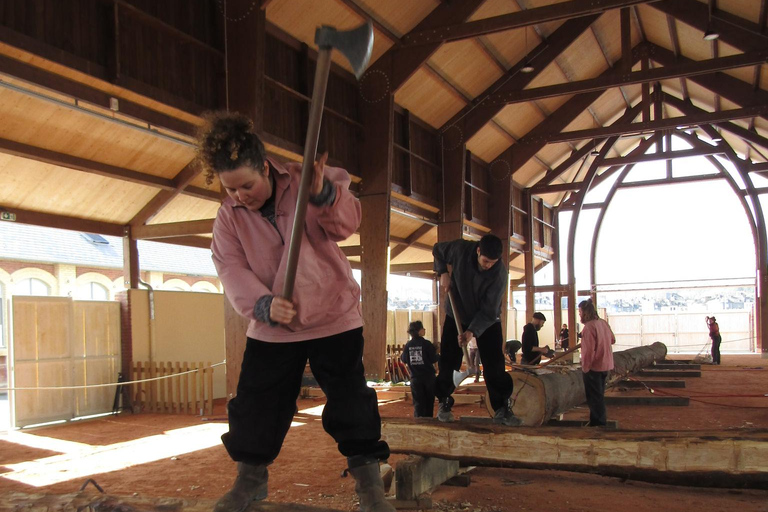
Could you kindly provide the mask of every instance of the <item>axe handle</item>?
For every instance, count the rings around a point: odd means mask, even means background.
[[[449,288],[448,294],[451,305],[451,307],[456,324],[457,330],[459,334],[463,334],[463,329],[459,313],[456,304],[454,297],[453,290]],[[468,350],[466,345],[462,345],[461,348],[462,348],[463,356],[469,366],[469,357]]]
[[[555,361],[560,359],[580,348],[581,344],[582,343],[580,343],[569,349],[562,354],[549,360],[545,363],[544,363],[538,366],[540,367],[544,367],[554,362]]]
[[[293,225],[289,245],[284,284],[281,296],[288,300],[292,300],[295,279],[305,222],[307,206],[314,173],[314,164],[316,156],[323,110],[331,61],[331,48],[326,49],[320,48],[318,55],[306,137],[305,141],[303,162]]]

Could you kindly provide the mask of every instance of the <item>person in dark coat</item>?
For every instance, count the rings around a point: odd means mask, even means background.
[[[414,409],[414,417],[434,417],[436,371],[434,366],[438,359],[436,348],[430,341],[424,338],[425,330],[421,321],[414,321],[409,324],[408,333],[411,337],[410,341],[405,345],[401,358],[402,362],[408,366],[411,376],[410,385],[412,393]]]

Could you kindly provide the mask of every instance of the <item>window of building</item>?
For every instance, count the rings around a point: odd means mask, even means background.
[[[15,295],[36,296],[48,296],[50,293],[50,287],[42,280],[35,278],[30,278],[19,281],[14,288]]]
[[[105,301],[109,300],[109,290],[101,284],[96,282],[88,282],[78,287],[76,298],[82,300],[92,300]]]

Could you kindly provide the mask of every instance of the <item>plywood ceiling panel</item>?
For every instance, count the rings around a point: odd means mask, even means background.
[[[503,74],[487,54],[481,50],[473,40],[465,40],[442,45],[433,55],[429,62],[443,74],[449,76],[452,82],[462,90],[467,92],[472,99],[482,93]]]
[[[529,89],[567,82],[569,80],[563,72],[559,65],[554,61],[538,74],[524,89]]]
[[[595,37],[600,45],[605,51],[612,65],[620,60],[622,55],[620,17],[619,10],[612,10],[605,13],[596,20],[592,25]],[[635,23],[630,23],[631,45],[633,47],[640,43],[642,39]]]
[[[314,40],[316,28],[322,25],[330,25],[340,30],[347,30],[360,25],[364,20],[353,11],[336,0],[315,0],[311,2],[297,2],[290,0],[275,0],[269,3],[266,14],[267,20],[300,41],[317,50]],[[378,33],[374,36],[374,45],[371,59],[372,63],[392,46],[392,41]],[[351,68],[345,57],[338,52],[332,52],[332,61],[351,72]]]
[[[716,5],[718,10],[725,11],[736,16],[755,23],[759,23],[759,17],[761,5],[761,0],[718,0]],[[698,1],[705,3],[701,0]]]
[[[667,23],[666,15],[648,5],[640,5],[636,7],[638,17],[646,34],[646,39],[650,42],[670,50],[673,48]]]
[[[441,3],[437,0],[410,0],[406,2],[398,1],[399,2],[368,0],[355,0],[355,2],[366,10],[374,14],[391,29],[397,34],[401,36],[409,32],[436,7]],[[341,4],[341,0],[335,0]]]
[[[545,119],[542,113],[530,102],[528,103],[518,103],[505,106],[494,118],[504,129],[517,139],[521,138]]]
[[[402,238],[407,238],[423,225],[423,223],[416,219],[406,216],[393,213],[390,216],[390,234],[395,237]]]
[[[0,203],[7,207],[122,224],[127,224],[157,192],[156,188],[126,182],[29,160],[0,153],[0,183],[4,183],[0,190]]]
[[[488,123],[471,138],[467,143],[467,149],[482,160],[486,162],[491,162],[501,153],[507,149],[511,143],[508,135],[494,123]]]
[[[219,203],[188,196],[180,195],[176,197],[153,218],[148,224],[161,224],[165,223],[178,222],[178,219],[195,220],[211,219],[215,217],[219,208]]]
[[[557,161],[561,161],[571,153],[571,147],[565,143],[560,143],[556,144],[548,144],[537,153],[537,157],[542,161],[551,167],[555,167]]]
[[[591,31],[587,30],[557,58],[557,62],[570,82],[595,77],[610,67],[603,56],[599,45]]]
[[[697,60],[704,60],[711,59],[713,55],[712,50],[712,43],[703,39],[703,32],[682,22],[675,20],[676,29],[678,34],[678,38],[682,55],[690,59]]]
[[[395,94],[395,101],[404,108],[411,112],[434,128],[439,128],[465,106],[465,102],[461,100],[444,84],[437,78],[422,69],[418,69]]]
[[[132,127],[70,107],[45,101],[14,90],[0,88],[0,111],[4,120],[0,125],[0,137],[33,146],[143,173],[168,178],[174,177],[194,156],[194,150],[187,145],[163,139],[148,131]]]
[[[606,90],[597,101],[593,104],[591,108],[603,125],[607,124],[609,120],[622,114],[626,108],[626,103],[621,93],[618,88]]]
[[[511,66],[523,60],[526,55],[532,52],[540,43],[541,39],[532,27],[526,27],[526,29],[516,29],[487,35],[485,38],[498,54],[502,56],[506,62]],[[527,33],[527,50],[526,47],[526,31]]]
[[[690,80],[686,80],[687,87],[690,99],[694,105],[705,110],[710,111],[714,111],[714,96],[712,92]]]
[[[546,173],[546,169],[541,166],[535,159],[531,159],[516,172],[513,174],[513,181],[524,188],[531,186]]]

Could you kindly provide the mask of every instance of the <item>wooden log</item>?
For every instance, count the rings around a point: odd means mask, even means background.
[[[458,460],[464,465],[471,465],[575,471],[674,485],[768,489],[768,429],[729,431],[615,431],[599,428],[535,428],[455,423],[422,423],[400,418],[383,418],[382,423],[382,439],[388,443],[392,452]]]
[[[512,397],[514,414],[521,418],[524,426],[541,426],[550,419],[575,407],[586,400],[581,369],[577,367],[550,367],[524,371],[514,370],[510,372],[514,385]],[[639,347],[614,353],[614,370],[610,372],[605,385],[609,387],[622,380],[627,376],[653,364],[666,356],[666,346],[658,342],[649,346]],[[486,405],[490,414],[494,414],[487,396]]]

